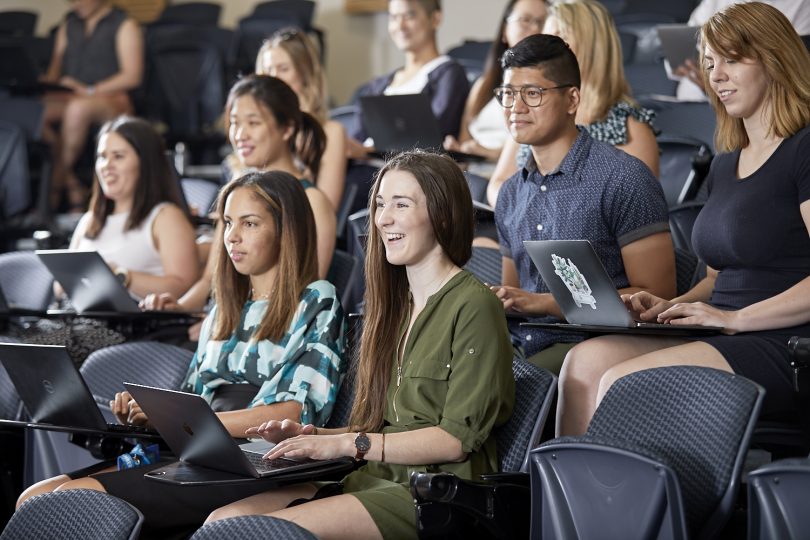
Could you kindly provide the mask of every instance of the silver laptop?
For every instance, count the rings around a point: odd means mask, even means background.
[[[107,423],[97,404],[108,405],[108,402],[99,402],[93,395],[63,346],[25,344],[16,343],[0,343],[0,363],[6,370],[32,420],[17,422],[22,425],[54,431],[96,433],[158,438],[154,430],[136,426]]]
[[[537,323],[523,323],[527,325],[594,332],[617,332],[678,335],[717,334],[722,328],[696,325],[676,325],[642,322],[634,320],[618,293],[615,285],[589,241],[585,240],[551,240],[547,241],[524,241],[524,246],[569,324]]]
[[[699,27],[685,25],[683,24],[666,24],[656,26],[656,30],[661,43],[661,49],[664,56],[668,61],[673,70],[684,63],[688,58],[697,63],[698,56],[697,43]]]
[[[295,460],[284,458],[266,461],[261,457],[275,445],[262,441],[243,448],[234,440],[206,401],[200,395],[127,383],[123,384],[143,410],[179,461],[147,473],[147,478],[179,484],[208,484],[233,480],[233,477],[261,478],[317,469],[328,469],[332,465],[350,466],[353,461],[350,457],[331,460]]]

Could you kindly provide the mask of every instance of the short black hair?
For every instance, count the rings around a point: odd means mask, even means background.
[[[545,77],[558,85],[570,85],[580,88],[581,84],[579,65],[575,55],[566,42],[557,36],[542,34],[536,34],[523,39],[513,47],[505,51],[501,59],[501,65],[503,70],[528,67],[542,69]]]

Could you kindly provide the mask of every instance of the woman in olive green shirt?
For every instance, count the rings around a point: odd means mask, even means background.
[[[492,429],[506,422],[514,403],[514,383],[511,367],[512,349],[502,309],[496,297],[473,276],[460,268],[470,259],[473,230],[473,209],[466,181],[455,163],[448,158],[415,150],[393,158],[379,171],[370,202],[375,226],[370,228],[367,248],[364,327],[350,428],[320,429],[290,421],[270,421],[247,431],[279,443],[267,457],[310,457],[318,460],[350,455],[369,462],[343,479],[343,495],[324,497],[317,484],[305,484],[257,495],[224,507],[211,514],[209,521],[240,515],[266,513],[298,523],[320,538],[416,538],[415,507],[407,485],[411,471],[450,472],[469,480],[499,468]],[[307,503],[287,508],[291,500],[310,498]]]

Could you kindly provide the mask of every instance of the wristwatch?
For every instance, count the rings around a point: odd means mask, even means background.
[[[355,456],[355,460],[359,460],[364,459],[364,457],[371,447],[371,442],[369,438],[366,433],[362,432],[357,434],[354,442],[357,452]]]
[[[114,272],[117,278],[122,285],[126,288],[128,288],[130,281],[130,274],[128,269],[122,267],[118,267]]]

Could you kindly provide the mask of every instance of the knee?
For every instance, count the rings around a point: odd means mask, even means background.
[[[41,494],[53,492],[65,483],[70,481],[69,477],[65,475],[61,475],[56,477],[40,481],[30,486],[23,491],[18,498],[16,504],[16,508],[18,508],[26,501],[30,498]]]
[[[238,509],[235,505],[231,504],[219,508],[211,512],[205,521],[205,524],[242,515],[244,515],[243,513],[238,511]]]
[[[89,99],[81,98],[74,98],[66,107],[62,119],[65,129],[75,129],[75,125],[90,124],[93,114],[93,104]]]
[[[599,380],[602,374],[598,363],[594,361],[598,346],[590,341],[585,341],[572,348],[566,355],[560,374],[559,383],[562,391],[566,388],[594,386]]]
[[[105,492],[106,491],[98,481],[90,477],[85,477],[67,481],[57,487],[52,491],[59,491],[75,489],[88,489]]]
[[[615,383],[617,381],[623,377],[637,370],[634,369],[630,369],[627,363],[619,364],[608,369],[602,376],[599,381],[598,394],[598,402],[600,402],[604,396]]]

